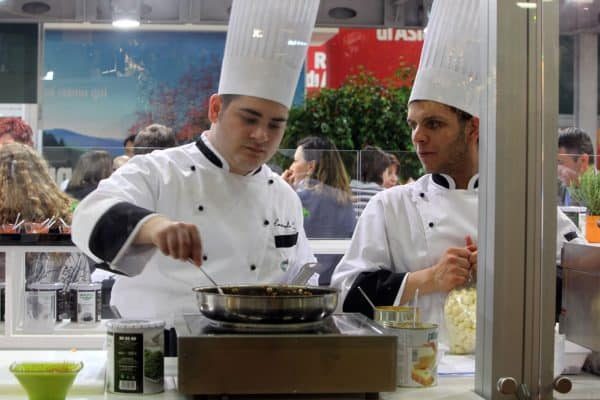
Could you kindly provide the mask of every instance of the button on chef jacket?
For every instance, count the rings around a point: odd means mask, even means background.
[[[227,164],[203,134],[198,142],[135,157],[117,171],[79,204],[74,214],[72,230],[73,240],[77,246],[96,261],[106,261],[112,269],[131,277],[119,277],[112,290],[111,304],[116,305],[124,318],[155,318],[165,320],[169,326],[185,312],[198,312],[193,286],[211,286],[196,266],[164,256],[156,247],[148,245],[131,245],[142,224],[153,215],[160,214],[173,220],[196,224],[200,233],[205,259],[202,266],[219,284],[283,283],[293,278],[302,264],[315,261],[303,229],[303,216],[300,200],[291,187],[265,165],[245,176],[230,173]]]
[[[471,177],[466,190],[457,189],[452,177],[442,174],[427,174],[412,183],[391,188],[376,194],[367,205],[359,220],[349,248],[337,267],[332,278],[332,285],[341,289],[340,305],[347,311],[358,311],[372,315],[371,308],[356,289],[359,285],[378,305],[399,305],[407,273],[434,266],[449,247],[466,247],[465,237],[470,236],[477,244],[478,206],[478,175]],[[446,294],[435,293],[420,296],[418,305],[422,321],[440,324],[443,336],[443,306]],[[576,226],[562,213],[558,211],[557,256],[559,261],[560,248],[565,241],[580,240]]]

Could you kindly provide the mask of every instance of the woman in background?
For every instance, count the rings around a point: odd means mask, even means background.
[[[0,146],[5,144],[17,142],[18,143],[22,143],[31,146],[33,145],[33,133],[31,128],[23,119],[16,117],[2,117],[0,120]]]
[[[351,238],[356,222],[352,201],[348,175],[337,149],[333,143],[327,138],[310,136],[299,141],[292,165],[283,173],[282,177],[295,188],[302,202],[304,213],[304,228],[308,238]],[[320,275],[319,284],[328,285],[332,272],[342,255],[316,255],[320,265],[318,271]]]
[[[93,150],[83,154],[79,159],[73,172],[73,174],[66,188],[66,192],[70,195],[80,200],[96,189],[100,181],[110,176],[113,170],[112,161],[111,157],[108,152],[100,150]]]
[[[18,215],[20,221],[26,221],[23,226],[35,226],[39,230],[43,221],[49,221],[53,218],[57,221],[50,229],[57,229],[62,223],[59,218],[67,224],[71,224],[72,206],[75,201],[61,191],[49,174],[47,162],[30,146],[19,143],[11,143],[0,146],[0,224],[12,224],[16,221]],[[58,280],[66,260],[71,253],[28,253],[26,259],[26,272],[27,284],[43,279],[48,282],[54,282]],[[47,260],[43,263],[36,262],[41,257]],[[66,285],[70,282],[62,282]]]
[[[394,154],[390,153],[386,153],[390,160],[390,165],[386,168],[382,174],[382,186],[387,189],[397,185],[399,180],[398,175],[400,164],[398,158]]]
[[[357,219],[361,215],[368,202],[375,194],[384,189],[384,175],[392,165],[392,161],[388,154],[383,151],[378,147],[368,145],[360,153],[360,175],[359,180],[352,180],[350,185],[353,197],[354,207]]]
[[[0,224],[13,223],[19,214],[22,221],[39,222],[52,217],[61,218],[69,224],[71,220],[71,207],[73,200],[60,190],[50,175],[46,161],[31,147],[18,143],[10,143],[0,147]]]

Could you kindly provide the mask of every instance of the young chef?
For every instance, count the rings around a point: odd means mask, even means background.
[[[344,311],[359,311],[368,315],[373,312],[358,290],[359,285],[377,305],[397,305],[406,303],[414,297],[415,289],[419,288],[419,307],[423,321],[441,324],[443,320],[443,303],[447,292],[467,281],[476,268],[477,259],[478,187],[479,92],[481,88],[479,65],[479,23],[478,0],[445,1],[437,0],[433,5],[419,67],[409,101],[407,121],[412,131],[412,139],[419,158],[427,173],[415,182],[383,191],[371,199],[358,222],[350,247],[336,268],[332,278],[332,285],[342,290],[340,302]],[[557,238],[560,243],[577,237],[576,227],[560,212]]]
[[[169,326],[185,312],[198,312],[192,287],[211,285],[188,259],[205,270],[220,284],[282,282],[294,276],[298,267],[314,259],[303,230],[303,216],[300,201],[291,187],[264,164],[276,151],[280,143],[318,8],[319,0],[298,0],[281,2],[277,0],[235,0],[232,7],[218,92],[210,98],[209,115],[212,125],[197,142],[132,158],[79,204],[75,212],[72,230],[75,244],[96,261],[106,261],[112,269],[133,278],[119,278],[112,291],[112,302],[124,318],[153,318],[165,320]]]

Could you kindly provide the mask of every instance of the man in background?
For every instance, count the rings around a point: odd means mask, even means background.
[[[174,147],[177,145],[177,141],[172,129],[160,124],[151,124],[140,131],[135,137],[133,144],[133,151],[135,155],[151,153],[154,149],[161,149]]]
[[[569,186],[576,185],[579,178],[587,169],[594,166],[594,151],[592,142],[590,136],[584,131],[575,127],[569,127],[559,130],[558,155],[558,162],[557,173],[559,180],[559,185],[558,202],[559,206],[583,206],[570,197]]]
[[[130,157],[133,157],[134,153],[134,145],[135,135],[129,135],[124,141],[123,143],[125,154],[126,155]]]

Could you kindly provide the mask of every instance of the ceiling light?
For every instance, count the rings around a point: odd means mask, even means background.
[[[140,19],[142,4],[141,0],[111,0],[112,15],[113,19],[112,26],[119,28],[132,28],[140,26]]]
[[[521,8],[528,9],[538,8],[536,3],[522,2],[517,2],[516,5]]]

